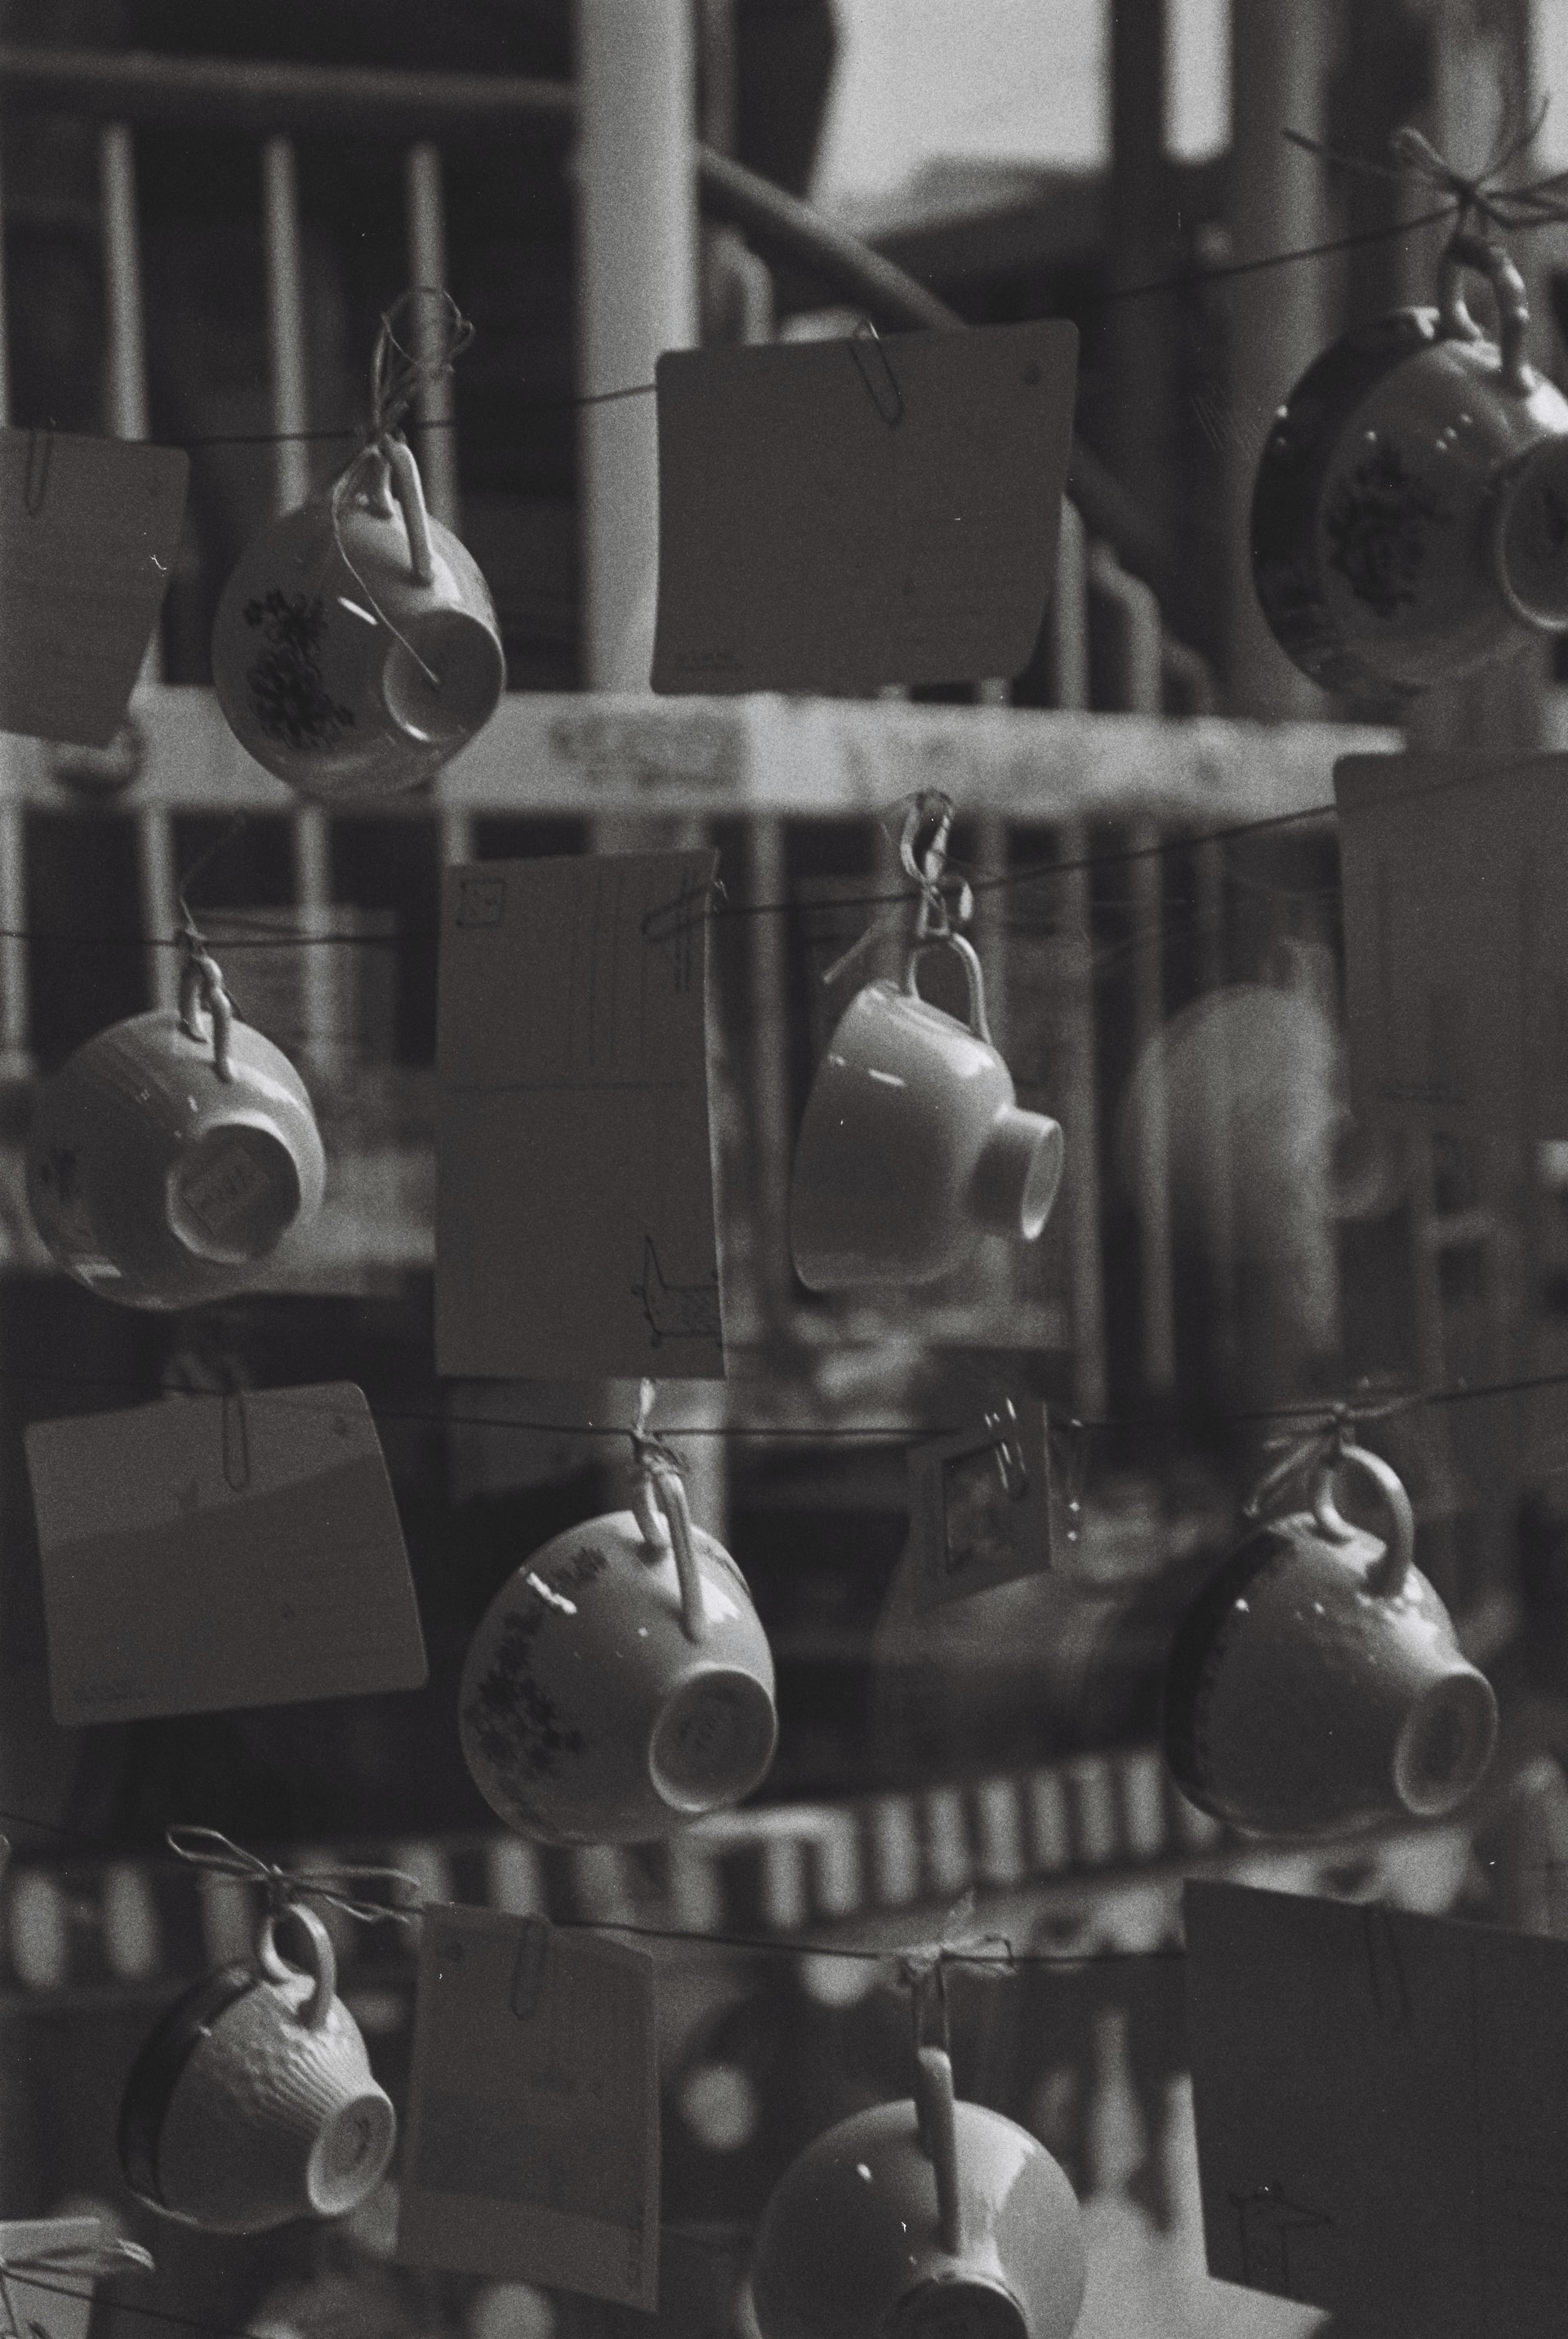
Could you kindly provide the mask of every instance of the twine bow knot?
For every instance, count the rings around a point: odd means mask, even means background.
[[[473,341],[475,328],[444,289],[417,285],[409,289],[382,313],[372,358],[370,442],[375,444],[395,431],[423,388],[450,375],[455,360]],[[413,348],[406,347],[396,330],[407,312],[414,321]],[[437,304],[436,322],[419,330],[420,303]]]
[[[1255,1522],[1288,1484],[1301,1475],[1315,1475],[1326,1466],[1332,1465],[1356,1446],[1357,1427],[1407,1411],[1423,1401],[1419,1396],[1405,1395],[1376,1403],[1336,1401],[1323,1419],[1265,1440],[1265,1451],[1281,1452],[1283,1457],[1267,1470],[1242,1505],[1243,1517]]]
[[[1477,220],[1504,232],[1568,220],[1568,173],[1557,173],[1519,188],[1502,188],[1494,182],[1536,139],[1550,102],[1544,102],[1525,128],[1512,138],[1505,136],[1478,173],[1461,173],[1415,126],[1405,125],[1394,131],[1388,143],[1393,161],[1387,163],[1340,150],[1288,128],[1284,134],[1292,143],[1319,158],[1362,174],[1420,183],[1449,199],[1456,214],[1456,232],[1461,233]]]
[[[196,1826],[176,1826],[166,1831],[166,1842],[178,1858],[209,1873],[262,1890],[266,1896],[270,1914],[280,1917],[301,1899],[319,1900],[361,1923],[410,1922],[419,1912],[418,1879],[390,1866],[344,1862],[319,1870],[285,1870],[237,1845],[216,1830]],[[405,1886],[417,1899],[404,1907],[354,1897],[340,1889],[346,1882]]]

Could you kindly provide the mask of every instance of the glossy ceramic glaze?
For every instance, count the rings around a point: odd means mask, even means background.
[[[1379,1538],[1357,1528],[1333,1541],[1306,1511],[1260,1525],[1226,1561],[1188,1613],[1173,1644],[1166,1680],[1165,1724],[1168,1762],[1185,1795],[1215,1816],[1247,1831],[1277,1836],[1332,1836],[1399,1816],[1438,1817],[1458,1807],[1479,1783],[1495,1744],[1498,1709],[1489,1683],[1461,1653],[1447,1613],[1429,1582],[1412,1567],[1393,1596],[1372,1588],[1387,1547]]]
[[[122,2164],[133,2192],[164,2215],[216,2234],[256,2235],[301,2217],[339,2217],[358,2206],[381,2179],[396,2145],[397,2125],[393,2103],[372,2077],[362,2036],[330,1982],[323,1998],[318,1975],[297,1972],[281,1980],[242,1964],[221,1969],[180,1999],[145,2043],[126,2085],[119,2137]]]
[[[1324,688],[1347,694],[1411,695],[1512,655],[1537,632],[1568,629],[1568,400],[1539,375],[1511,388],[1498,345],[1446,334],[1437,309],[1401,309],[1344,338],[1309,367],[1279,412],[1261,457],[1251,518],[1255,587],[1272,630],[1295,664]]]
[[[319,1211],[325,1185],[325,1155],[307,1091],[289,1060],[260,1032],[236,1021],[228,1043],[232,1078],[220,1079],[210,1038],[192,1036],[173,1009],[131,1018],[96,1034],[40,1086],[27,1148],[27,1191],[37,1230],[58,1262],[89,1288],[124,1304],[159,1310],[190,1306],[240,1291],[288,1233],[311,1222]]]
[[[647,1841],[668,1835],[704,1812],[732,1804],[754,1790],[768,1771],[776,1741],[773,1659],[739,1568],[713,1536],[693,1530],[705,1628],[699,1642],[685,1634],[675,1554],[646,1542],[632,1511],[591,1519],[555,1538],[519,1567],[492,1602],[467,1653],[460,1693],[460,1737],[468,1765],[491,1809],[520,1835],[560,1844]]]
[[[1040,1235],[1054,1201],[1065,1157],[1062,1132],[1054,1120],[1019,1108],[1010,1070],[987,1037],[918,996],[912,969],[903,986],[883,979],[863,988],[840,1020],[815,1076],[794,1160],[790,1208],[791,1250],[800,1280],[814,1290],[920,1286],[962,1268],[987,1232],[1030,1241]]]
[[[942,2247],[934,2168],[921,2146],[914,2103],[907,2100],[857,2113],[816,2139],[785,2173],[770,2199],[760,2227],[751,2277],[751,2306],[763,2339],[1068,2339],[1079,2318],[1087,2278],[1078,2203],[1058,2163],[1032,2136],[1000,2113],[966,2102],[953,2107],[964,2245],[957,2256]]]
[[[363,798],[400,792],[428,780],[488,722],[505,686],[505,661],[493,600],[478,567],[452,531],[428,518],[430,581],[417,581],[405,516],[372,460],[362,458],[350,492],[329,489],[267,528],[248,548],[225,586],[213,627],[212,669],[217,696],[235,736],[259,763],[307,795],[328,800]]]

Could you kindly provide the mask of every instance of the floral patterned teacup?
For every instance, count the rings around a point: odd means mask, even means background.
[[[276,521],[248,548],[225,586],[213,627],[212,666],[217,696],[232,729],[255,760],[305,794],[327,801],[399,793],[428,780],[488,723],[505,686],[506,665],[494,603],[478,565],[452,532],[428,516],[415,459],[401,440],[385,439],[366,449],[333,486]]]
[[[1326,690],[1408,697],[1436,683],[1456,680],[1517,650],[1533,636],[1568,630],[1568,400],[1524,360],[1528,315],[1522,279],[1501,249],[1463,233],[1452,239],[1440,268],[1438,308],[1404,308],[1346,336],[1313,363],[1278,412],[1261,457],[1251,516],[1255,587],[1272,631],[1294,663]],[[1485,273],[1496,296],[1502,343],[1484,339],[1467,311],[1459,281],[1464,267]]]

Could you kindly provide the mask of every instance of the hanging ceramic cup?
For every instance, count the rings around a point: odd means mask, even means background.
[[[308,796],[331,802],[399,793],[429,780],[489,721],[506,685],[505,659],[494,603],[478,567],[454,533],[429,516],[415,457],[401,439],[383,435],[330,487],[272,524],[251,543],[227,581],[215,618],[212,656],[216,694],[232,730],[255,760]]]
[[[1310,366],[1278,413],[1261,456],[1251,515],[1254,582],[1271,630],[1295,664],[1326,690],[1403,696],[1476,672],[1543,633],[1568,631],[1568,400],[1524,361],[1528,311],[1523,281],[1505,252],[1472,234],[1455,235],[1441,262],[1437,309],[1403,308],[1346,335]],[[1470,315],[1461,287],[1465,268],[1485,275],[1499,308],[1500,345],[1484,337]]]
[[[491,1603],[467,1653],[460,1693],[460,1737],[468,1768],[489,1806],[521,1836],[560,1844],[642,1841],[669,1835],[701,1814],[735,1803],[760,1784],[771,1763],[777,1735],[773,1657],[741,1573],[721,1545],[691,1524],[681,1478],[671,1469],[643,1479],[636,1509],[594,1518],[559,1535],[521,1565]]]
[[[302,1971],[285,1961],[275,1948],[273,1916],[262,1924],[254,1964],[232,1964],[212,1974],[179,1999],[148,2038],[129,2077],[121,2110],[118,2149],[127,2183],[140,2198],[165,2216],[219,2235],[259,2234],[303,2217],[335,2218],[352,2211],[379,2184],[394,2150],[398,2125],[392,2102],[373,2078],[361,2033],[336,1994],[336,1966],[330,1936],[314,1913],[296,1905],[290,1912],[306,1933],[311,1964]]]
[[[769,2199],[758,2234],[750,2280],[750,2308],[762,2339],[1070,2339],[1080,2314],[1087,2281],[1078,2202],[1059,2164],[1030,2133],[999,2112],[954,2099],[951,2062],[941,2049],[922,2048],[918,2055],[915,2101],[878,2106],[843,2121],[814,2141],[788,2169]]]
[[[202,952],[186,962],[180,1011],[158,1010],[119,1022],[94,1036],[40,1086],[28,1141],[26,1167],[28,1198],[38,1232],[57,1261],[89,1289],[128,1305],[170,1310],[242,1291],[287,1234],[316,1218],[325,1186],[325,1156],[308,1093],[294,1066],[268,1039],[236,1018],[213,962]]]
[[[1056,1120],[1018,1106],[1011,1073],[989,1038],[980,961],[966,939],[951,933],[940,940],[962,959],[970,993],[967,1025],[922,999],[916,978],[925,943],[911,950],[902,985],[883,978],[861,989],[838,1023],[814,1080],[794,1158],[789,1230],[795,1271],[808,1288],[818,1291],[926,1285],[964,1266],[985,1234],[1036,1240],[1050,1217],[1062,1173],[1065,1140]]]
[[[1165,1684],[1165,1745],[1172,1774],[1189,1801],[1242,1831],[1268,1836],[1331,1837],[1385,1821],[1440,1818],[1460,1806],[1478,1785],[1494,1751],[1499,1714],[1491,1684],[1463,1655],[1444,1603],[1413,1564],[1415,1522],[1399,1476],[1381,1457],[1352,1446],[1319,1470],[1311,1508],[1259,1525],[1229,1556],[1187,1612],[1172,1644]],[[1354,1469],[1375,1487],[1388,1515],[1387,1540],[1346,1523],[1333,1503],[1336,1468]]]

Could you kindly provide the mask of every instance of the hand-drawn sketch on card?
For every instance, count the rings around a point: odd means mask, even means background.
[[[345,1384],[168,1398],[133,1409],[33,1424],[24,1434],[42,1554],[53,1710],[59,1722],[77,1724],[219,1711],[419,1688],[429,1677],[423,1639],[401,1528],[379,1439],[362,1391]]]
[[[422,1935],[411,2081],[399,2212],[398,2256],[405,2263],[561,2288],[652,2311],[658,2296],[659,2128],[653,1960],[648,1952],[585,1934],[557,1931],[541,1919],[449,1906],[427,1911]]]
[[[1345,918],[1350,1071],[1356,1112],[1370,1123],[1448,1133],[1479,1130],[1536,1139],[1568,1138],[1568,757],[1555,755],[1496,765],[1426,753],[1346,758],[1336,769]]]
[[[715,855],[657,853],[480,864],[449,872],[441,949],[438,1057],[437,1360],[441,1374],[501,1378],[723,1377],[725,1369],[711,1149],[706,1040],[707,924]]]
[[[182,522],[190,459],[179,449],[43,430],[0,428],[0,730],[96,747],[108,745],[123,717],[173,572]]]
[[[922,1560],[916,1580],[915,1606],[923,1609],[1049,1570],[1052,1564],[1053,1516],[1046,1410],[1042,1403],[1026,1398],[1001,1400],[973,1430],[924,1442],[910,1449],[911,1525],[920,1539]]]
[[[1563,2331],[1568,2251],[1568,1943],[1447,1920],[1198,1880],[1186,1886],[1188,2022],[1208,2271],[1215,2276],[1335,2311],[1392,2339],[1471,2339],[1477,2333],[1553,2339]]]
[[[1052,579],[1076,386],[1077,330],[1061,321],[664,354],[656,364],[660,486],[659,582],[653,688],[665,693],[735,693],[761,689],[864,693],[887,684],[957,682],[1017,675],[1033,654]]]

